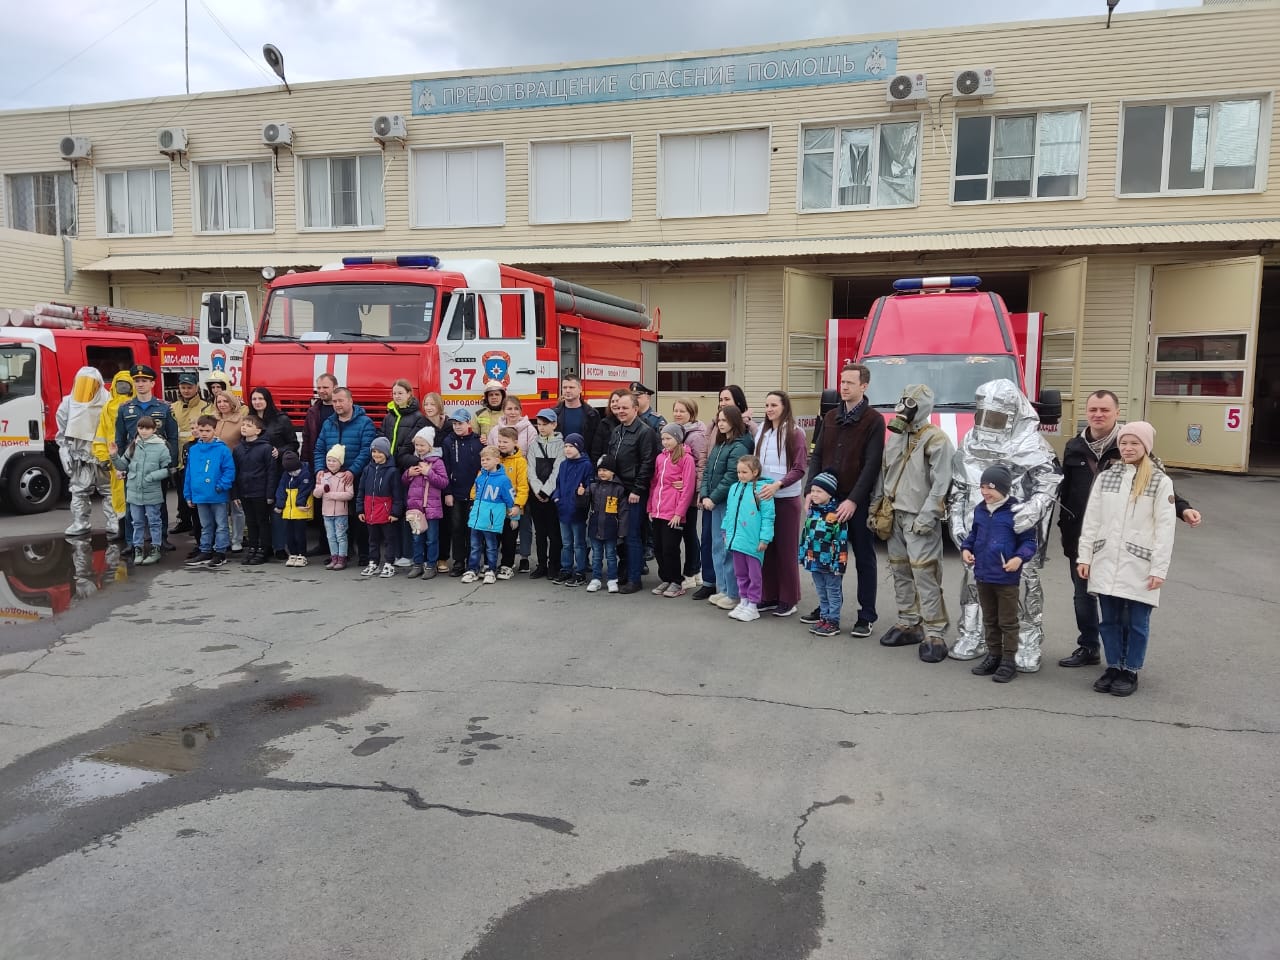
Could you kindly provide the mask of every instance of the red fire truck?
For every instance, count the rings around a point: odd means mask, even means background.
[[[316,376],[330,372],[371,412],[385,405],[395,379],[407,379],[418,397],[438,391],[449,404],[476,405],[487,381],[497,381],[521,400],[555,400],[561,375],[573,373],[582,378],[585,398],[600,401],[614,388],[638,379],[652,382],[656,373],[658,322],[642,305],[599,291],[486,260],[443,261],[427,254],[351,258],[317,271],[272,278],[256,338],[246,353],[246,383],[270,388],[277,405],[299,424],[312,400]]]
[[[823,409],[837,405],[840,370],[849,361],[867,365],[871,372],[869,396],[874,407],[891,411],[907,385],[919,383],[929,385],[937,397],[932,420],[958,445],[972,425],[976,387],[990,380],[1004,378],[1016,382],[1040,412],[1042,432],[1057,433],[1061,412],[1060,392],[1039,389],[1043,313],[1011,314],[998,294],[979,290],[980,278],[971,276],[898,279],[893,283],[894,293],[876,299],[867,318],[828,321],[826,390],[823,396]]]

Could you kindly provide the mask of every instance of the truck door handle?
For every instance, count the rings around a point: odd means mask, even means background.
[[[516,371],[518,374],[527,375],[536,375],[536,370],[529,368],[523,368]]]

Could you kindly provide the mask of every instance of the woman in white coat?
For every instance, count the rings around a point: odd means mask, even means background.
[[[1127,424],[1119,431],[1118,444],[1121,460],[1099,475],[1092,487],[1085,514],[1076,558],[1079,576],[1088,581],[1089,592],[1099,597],[1101,611],[1100,634],[1108,668],[1093,686],[1096,691],[1126,697],[1136,690],[1148,643],[1151,612],[1156,605],[1171,561],[1176,520],[1173,484],[1153,455],[1155,429],[1148,423],[1139,421]]]

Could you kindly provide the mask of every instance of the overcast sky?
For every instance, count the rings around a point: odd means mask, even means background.
[[[540,64],[610,57],[647,57],[676,52],[834,36],[1025,19],[1092,15],[1105,20],[1107,0],[969,0],[910,0],[872,5],[844,0],[656,0],[638,3],[615,0],[364,0],[188,0],[190,21],[190,85],[192,92],[260,86],[276,81],[261,59],[262,44],[272,42],[284,52],[290,82]],[[4,66],[0,74],[0,109],[71,104],[171,95],[184,93],[183,0],[0,0]],[[1197,4],[1198,0],[1121,0],[1118,13]]]

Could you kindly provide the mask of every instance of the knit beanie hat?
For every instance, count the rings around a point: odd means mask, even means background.
[[[581,453],[585,451],[585,440],[582,434],[576,433],[570,433],[564,439],[565,446],[572,445]]]
[[[1010,469],[1002,463],[996,463],[986,468],[981,475],[980,484],[984,485],[989,484],[1003,496],[1007,496],[1011,493],[1013,479]]]
[[[429,449],[435,447],[435,430],[433,426],[427,426],[420,429],[414,436],[414,441],[423,440]]]
[[[616,460],[611,454],[604,454],[599,459],[596,464],[597,469],[605,469],[610,471],[616,473]]]
[[[326,459],[332,458],[337,460],[340,465],[345,465],[345,446],[341,444],[334,444],[328,451],[326,455]]]
[[[1133,436],[1141,442],[1147,454],[1151,454],[1153,450],[1155,437],[1155,429],[1150,423],[1143,421],[1136,421],[1125,424],[1120,430],[1116,441],[1128,435]]]
[[[811,486],[822,490],[834,497],[837,493],[838,478],[831,472],[822,472],[814,477]]]
[[[675,422],[671,422],[664,425],[661,432],[672,436],[679,443],[683,443],[685,436],[685,431],[683,426]]]
[[[391,450],[391,445],[389,440],[385,437],[379,437],[375,438],[371,445],[371,451],[380,452],[389,458]]]
[[[298,454],[291,450],[287,450],[281,456],[281,467],[287,474],[301,469],[301,460]]]

